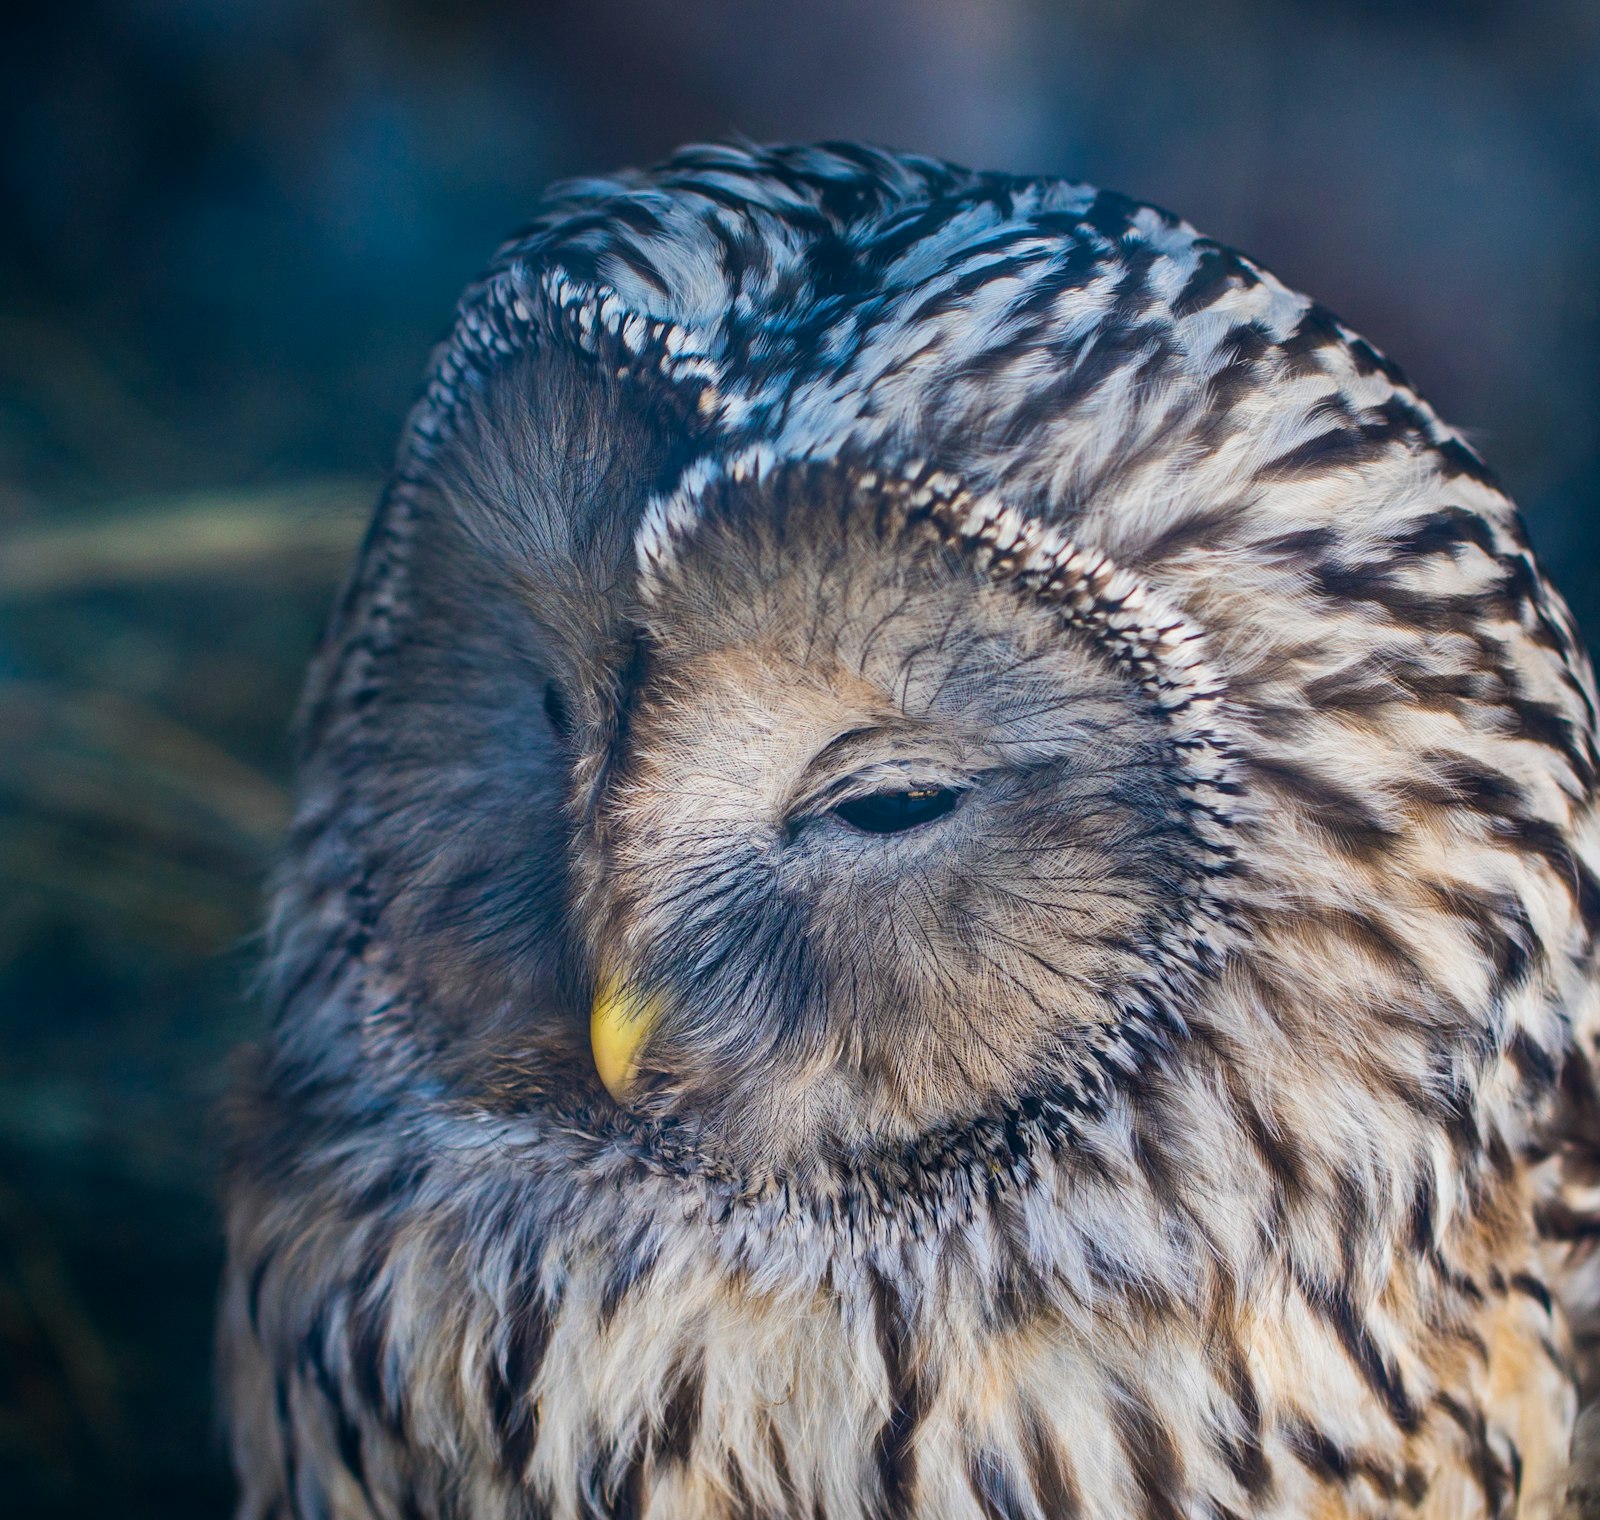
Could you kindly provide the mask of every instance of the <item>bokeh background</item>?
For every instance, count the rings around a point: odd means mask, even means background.
[[[1583,0],[609,0],[12,0],[0,50],[0,1506],[10,1515],[223,1516],[230,1492],[210,1409],[209,1320],[218,1262],[213,1111],[231,1048],[259,1028],[248,990],[260,878],[286,811],[287,726],[300,672],[421,370],[459,289],[553,178],[657,159],[685,139],[862,137],[991,167],[1087,178],[1172,207],[1317,295],[1403,364],[1449,419],[1471,430],[1524,507],[1534,536],[1593,636],[1600,622],[1600,5]]]

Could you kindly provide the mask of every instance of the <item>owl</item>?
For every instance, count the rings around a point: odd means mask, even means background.
[[[1600,1512],[1580,1412],[1595,1386],[1600,1224],[1600,840],[1594,683],[1573,626],[1492,475],[1381,354],[1320,307],[1163,210],[1088,187],[833,145],[689,148],[654,171],[562,186],[465,295],[408,422],[395,470],[313,668],[301,721],[298,809],[274,886],[265,986],[275,1019],[232,1104],[221,1365],[245,1520],[982,1520],[1505,1520]]]

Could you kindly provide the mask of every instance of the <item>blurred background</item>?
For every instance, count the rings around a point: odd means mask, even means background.
[[[685,139],[861,137],[990,167],[1086,178],[1171,207],[1319,297],[1401,362],[1448,419],[1472,432],[1525,509],[1534,537],[1592,634],[1600,624],[1600,4],[1577,0],[585,0],[580,5],[511,0],[13,0],[0,49],[0,1494],[12,1515],[223,1516],[230,1492],[210,1409],[209,1321],[218,1261],[213,1110],[231,1048],[259,1028],[248,990],[261,873],[286,812],[287,726],[304,662],[421,370],[459,289],[553,178],[654,160]]]

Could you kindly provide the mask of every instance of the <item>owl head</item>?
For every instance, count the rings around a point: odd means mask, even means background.
[[[1059,1138],[1090,1119],[1164,1101],[1221,1051],[1258,1136],[1321,1124],[1360,1149],[1379,1106],[1399,1123],[1456,1124],[1515,1036],[1540,1047],[1564,972],[1535,948],[1576,932],[1586,887],[1560,834],[1591,757],[1585,675],[1566,614],[1534,574],[1515,516],[1479,463],[1381,356],[1314,305],[1165,213],[1079,186],[987,176],[861,150],[700,149],[638,179],[572,187],[469,291],[412,419],[396,476],[319,662],[307,708],[302,812],[279,902],[277,967],[285,997],[316,1007],[283,1036],[289,1059],[502,1112],[557,1108],[576,1124],[677,1138],[700,1166],[787,1180],[816,1178],[862,1154],[922,1154],[1022,1124]]]

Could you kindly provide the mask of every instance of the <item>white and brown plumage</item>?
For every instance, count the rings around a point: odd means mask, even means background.
[[[465,297],[311,681],[300,804],[273,911],[274,1038],[238,1108],[222,1344],[245,1517],[962,1516],[1544,1516],[1586,1501],[1568,1466],[1599,1282],[1589,1243],[1600,1227],[1594,686],[1571,625],[1492,478],[1384,359],[1319,308],[1165,213],[1103,192],[846,148],[688,151],[653,173],[566,189]]]

